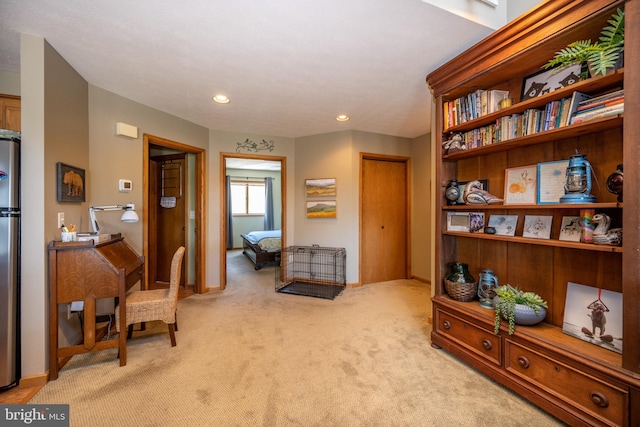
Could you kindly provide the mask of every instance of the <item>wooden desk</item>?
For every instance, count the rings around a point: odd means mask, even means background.
[[[51,241],[48,246],[49,260],[49,303],[50,319],[49,372],[50,380],[57,379],[61,360],[69,359],[73,355],[119,347],[120,366],[126,365],[126,319],[125,292],[138,282],[144,287],[144,258],[140,256],[117,234],[107,241],[97,244],[92,241],[63,243],[58,241]],[[84,337],[82,344],[62,348],[58,348],[58,305],[70,303],[74,301],[84,301],[84,321],[83,325]],[[119,297],[120,323],[120,332],[117,339],[103,340],[96,340],[96,299]]]

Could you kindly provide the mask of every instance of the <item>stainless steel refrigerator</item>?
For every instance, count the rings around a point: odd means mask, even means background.
[[[17,384],[19,372],[19,283],[20,219],[19,196],[20,186],[19,165],[20,133],[5,131],[0,131],[0,389],[8,388]]]

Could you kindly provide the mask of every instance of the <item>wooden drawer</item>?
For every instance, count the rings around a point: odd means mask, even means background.
[[[579,410],[579,416],[584,418],[590,424],[619,425],[627,425],[627,421],[624,415],[629,413],[629,390],[623,384],[619,384],[612,380],[606,381],[587,374],[547,356],[524,347],[507,339],[505,345],[505,367],[510,373],[522,378],[548,393],[558,398],[563,405],[567,403]]]
[[[436,320],[435,327],[439,333],[445,335],[459,345],[469,350],[498,365],[501,365],[501,346],[500,337],[480,327],[451,314],[443,311],[437,308],[435,318]]]

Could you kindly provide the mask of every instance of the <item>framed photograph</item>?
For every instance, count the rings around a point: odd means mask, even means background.
[[[59,162],[57,164],[57,202],[85,202],[85,170]]]
[[[307,197],[322,197],[327,196],[332,197],[336,197],[337,193],[336,182],[336,178],[327,178],[323,179],[307,179],[305,182],[305,193]]]
[[[468,232],[476,233],[484,231],[484,213],[480,212],[447,212],[447,231]]]
[[[318,200],[314,201],[306,201],[306,214],[307,218],[336,218],[336,200]]]
[[[535,238],[544,239],[550,239],[552,222],[552,216],[547,216],[525,215],[525,219],[523,231],[523,237]]]
[[[565,67],[542,71],[528,76],[524,78],[522,88],[521,101],[537,97],[544,94],[552,92],[556,90],[570,85],[576,83],[580,80],[581,64],[576,64]]]
[[[537,204],[558,204],[560,197],[565,196],[564,187],[567,167],[570,160],[557,161],[538,163],[537,168]]]
[[[490,215],[489,220],[487,226],[492,227],[496,230],[496,235],[515,236],[516,226],[517,228],[518,215]]]
[[[568,281],[562,332],[579,339],[621,354],[623,349],[622,320],[622,294],[617,292],[574,283]]]
[[[528,205],[536,203],[536,189],[537,165],[531,165],[528,166],[505,169],[505,179],[504,204],[521,205]]]
[[[467,181],[465,182],[458,182],[459,196],[457,203],[460,204],[465,204],[464,197],[464,193],[466,186],[466,184],[471,181]],[[489,191],[489,182],[486,178],[482,180],[477,180],[480,182],[481,186],[481,190]]]
[[[582,233],[582,218],[579,216],[565,216],[562,218],[562,222],[559,235],[559,240],[566,241],[580,242]]]

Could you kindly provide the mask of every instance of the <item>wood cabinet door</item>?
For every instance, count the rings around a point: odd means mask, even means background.
[[[361,179],[361,234],[360,257],[361,261],[360,274],[360,283],[365,284],[407,278],[408,207],[407,186],[407,160],[385,160],[364,158],[362,162]]]
[[[21,101],[17,98],[6,96],[0,96],[0,107],[1,111],[0,118],[0,129],[6,129],[19,132],[21,129]]]

